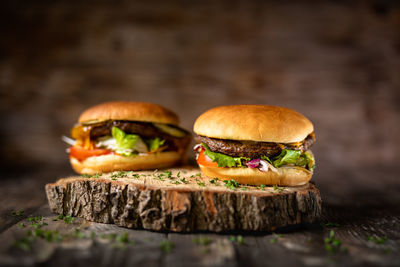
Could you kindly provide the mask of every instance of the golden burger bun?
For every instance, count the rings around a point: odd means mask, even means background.
[[[73,157],[70,157],[70,162],[73,168],[77,173],[84,174],[93,174],[106,172],[110,172],[118,170],[128,171],[129,170],[135,171],[138,170],[153,169],[169,167],[177,164],[181,162],[182,158],[178,152],[174,151],[170,151],[168,152],[161,152],[145,155],[138,155],[135,157],[115,155],[106,155],[90,157],[82,161],[80,161]]]
[[[120,120],[137,121],[157,123],[169,124],[178,126],[179,122],[179,118],[174,112],[159,105],[151,103],[139,102],[130,102],[116,101],[114,102],[107,102],[92,107],[84,111],[79,118],[78,122],[82,124],[99,122],[109,120]]]
[[[248,140],[260,142],[290,143],[302,141],[314,131],[313,124],[305,117],[301,114],[289,108],[265,105],[233,105],[231,106],[222,106],[213,108],[200,115],[194,125],[194,132],[199,135],[214,138],[234,140]]]
[[[203,166],[199,164],[201,171],[208,177],[213,178],[217,178],[221,180],[230,180],[232,179],[241,184],[258,185],[267,185],[290,186],[298,186],[306,184],[311,178],[313,173],[304,168],[295,166],[288,166],[277,168],[277,172],[270,171],[266,172],[261,171],[256,168],[242,167],[229,168],[213,167],[209,167]]]

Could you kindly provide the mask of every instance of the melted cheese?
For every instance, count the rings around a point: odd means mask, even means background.
[[[90,140],[90,131],[92,127],[90,126],[85,126],[77,125],[79,126],[75,126],[71,131],[71,136],[77,141],[76,144],[77,146],[81,146],[85,148],[86,149],[93,149],[94,147],[94,142]]]

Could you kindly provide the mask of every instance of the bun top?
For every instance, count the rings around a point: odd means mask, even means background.
[[[230,106],[223,106],[212,108],[201,115],[196,121],[194,125],[194,132],[199,135],[214,138],[234,140],[248,140],[262,142],[287,143],[299,142],[305,139],[308,135],[314,131],[313,124],[305,117],[301,114],[289,108],[265,105],[234,105]]]
[[[116,102],[108,102],[97,105],[90,108],[86,110],[80,115],[79,119],[79,123],[85,123],[98,122],[108,120],[123,120],[138,121],[169,124],[175,125],[179,125],[179,118],[174,112],[159,105],[150,103],[140,102]]]

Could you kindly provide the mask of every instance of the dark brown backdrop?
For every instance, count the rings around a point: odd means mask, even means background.
[[[209,108],[220,105],[245,103],[282,105],[298,110],[314,122],[318,141],[314,148],[318,165],[314,180],[321,189],[325,203],[361,205],[396,205],[399,201],[398,155],[400,150],[400,8],[394,1],[285,1],[281,3],[269,3],[262,1],[174,1],[140,1],[136,3],[125,1],[82,3],[67,1],[10,1],[1,3],[0,20],[1,157],[5,179],[9,181],[28,176],[33,172],[41,172],[45,178],[30,182],[29,187],[42,188],[44,182],[72,173],[60,136],[68,133],[81,111],[94,104],[111,100],[129,100],[154,102],[172,109],[180,114],[183,127],[190,129],[197,116]]]

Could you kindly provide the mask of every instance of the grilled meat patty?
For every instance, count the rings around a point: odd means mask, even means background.
[[[155,126],[151,123],[145,122],[132,121],[114,120],[109,120],[111,121],[106,121],[97,125],[93,126],[90,132],[90,138],[94,140],[100,137],[105,136],[111,135],[112,127],[117,127],[125,132],[129,134],[136,134],[144,138],[154,138],[158,137],[163,140],[165,140],[165,145],[167,145],[167,151],[180,151],[184,150],[189,145],[191,138],[190,133],[180,128],[179,130],[183,131],[187,134],[183,137],[176,137],[164,132]]]
[[[271,157],[279,155],[283,149],[287,149],[300,150],[305,151],[309,149],[315,141],[315,135],[312,133],[305,138],[305,140],[298,144],[291,144],[273,143],[267,142],[245,141],[231,140],[212,138],[207,137],[203,136],[196,136],[196,143],[205,143],[209,147],[211,151],[216,152],[222,153],[227,155],[235,157],[239,157],[258,158],[263,155],[266,156]]]

